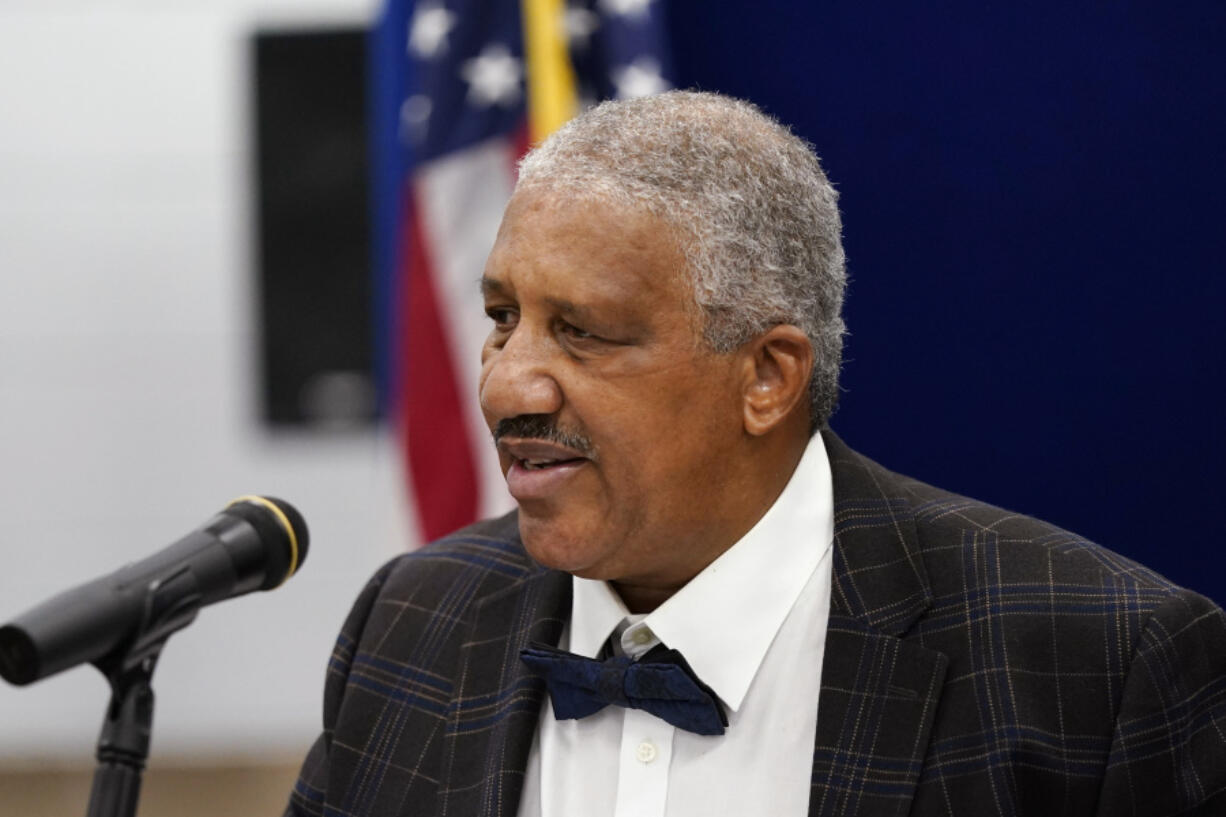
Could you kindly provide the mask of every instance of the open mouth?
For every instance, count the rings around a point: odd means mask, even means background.
[[[507,486],[512,497],[524,507],[524,503],[546,500],[557,496],[569,486],[573,478],[591,461],[583,457],[565,456],[565,452],[556,452],[557,457],[546,457],[535,451],[535,456],[513,457],[509,468],[506,472]]]
[[[526,470],[541,470],[553,467],[570,464],[576,464],[583,461],[583,458],[570,458],[568,459],[521,459],[517,460],[518,464]]]
[[[594,460],[587,452],[548,440],[536,438],[525,439],[505,437],[498,442],[499,451],[509,459],[509,467],[505,472],[508,488],[512,496],[521,503],[550,499],[568,488],[570,481]]]

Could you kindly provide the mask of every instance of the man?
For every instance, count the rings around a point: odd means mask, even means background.
[[[837,392],[845,275],[835,194],[808,147],[750,105],[710,94],[677,93],[596,107],[528,155],[481,282],[492,329],[484,350],[479,394],[518,513],[471,527],[384,567],[362,593],[343,629],[328,673],[323,734],[310,750],[289,813],[345,815],[1040,815],[1226,814],[1226,618],[1212,603],[1070,533],[899,476],[850,451],[826,426]]]

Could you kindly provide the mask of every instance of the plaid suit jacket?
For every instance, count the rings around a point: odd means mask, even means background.
[[[947,493],[883,469],[826,434],[835,490],[834,579],[813,762],[809,815],[1138,815],[1226,815],[1226,618],[1219,607],[1128,560],[1050,525]],[[323,732],[305,760],[286,815],[515,817],[545,689],[517,659],[529,640],[556,643],[570,609],[570,577],[538,566],[524,554],[513,515],[473,526],[384,566],[364,589],[344,626],[327,670]]]

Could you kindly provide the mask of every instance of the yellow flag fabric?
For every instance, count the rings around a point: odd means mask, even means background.
[[[529,136],[533,144],[542,140],[577,113],[577,100],[574,70],[568,55],[564,27],[564,0],[522,0],[522,12],[526,63]]]

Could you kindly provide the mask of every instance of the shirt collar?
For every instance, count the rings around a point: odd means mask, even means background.
[[[770,645],[813,572],[830,547],[833,539],[833,500],[830,467],[821,435],[814,435],[780,496],[749,532],[641,622],[669,647],[681,651],[697,675],[734,711],[738,710]],[[569,650],[581,655],[595,658],[615,627],[629,614],[623,602],[607,582],[573,577],[574,590],[569,631]]]
[[[606,581],[587,579],[572,576],[573,585],[572,608],[568,631],[569,643],[567,647],[573,653],[591,658],[597,657],[606,641],[617,626],[629,613],[621,599]]]

